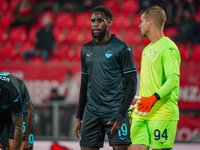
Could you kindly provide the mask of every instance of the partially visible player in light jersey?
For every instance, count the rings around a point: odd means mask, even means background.
[[[142,53],[141,67],[140,78],[140,86],[139,95],[142,99],[137,101],[134,112],[132,115],[131,136],[132,144],[129,149],[132,150],[148,150],[152,143],[152,149],[172,149],[175,138],[177,128],[177,124],[179,119],[179,109],[177,104],[179,93],[180,60],[179,50],[174,42],[163,34],[163,29],[166,18],[165,11],[164,13],[163,9],[157,6],[153,6],[141,12],[141,21],[140,28],[142,36],[150,38],[151,43],[145,47]]]

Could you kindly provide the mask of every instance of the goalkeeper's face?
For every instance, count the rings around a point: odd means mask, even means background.
[[[139,26],[141,34],[143,37],[148,37],[148,35],[150,28],[149,20],[144,18],[144,14],[142,14],[141,19],[141,24]]]
[[[91,16],[91,22],[92,32],[92,36],[93,38],[98,40],[101,41],[106,35],[108,31],[110,22],[107,18],[104,13],[99,11],[95,11]]]

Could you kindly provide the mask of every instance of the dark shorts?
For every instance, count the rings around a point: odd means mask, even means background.
[[[82,121],[80,137],[79,142],[80,140],[80,146],[83,147],[99,147],[97,148],[103,147],[103,146],[105,135],[106,133],[109,140],[109,144],[110,146],[115,145],[129,145],[131,144],[130,133],[130,129],[129,118],[127,114],[124,122],[119,130],[114,132],[115,133],[111,134],[110,131],[114,123],[113,123],[109,125],[107,124],[110,119],[107,119],[95,118],[91,116],[84,114]]]

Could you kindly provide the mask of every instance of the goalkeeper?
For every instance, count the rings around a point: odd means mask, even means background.
[[[164,13],[163,9],[157,6],[153,6],[141,12],[141,19],[140,30],[143,37],[147,37],[150,39],[151,43],[144,48],[142,55],[141,65],[140,80],[140,88],[139,95],[141,97],[134,106],[129,108],[134,111],[131,116],[132,117],[131,134],[132,145],[130,146],[130,150],[148,150],[151,144],[153,150],[157,149],[162,150],[172,149],[175,138],[177,128],[177,124],[179,119],[179,110],[177,102],[179,93],[180,60],[180,56],[179,51],[175,43],[163,34],[163,29],[166,18],[165,11]]]

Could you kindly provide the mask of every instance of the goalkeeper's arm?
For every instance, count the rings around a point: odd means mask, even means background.
[[[160,89],[155,92],[159,95],[160,99],[161,99],[167,95],[171,92],[178,86],[179,80],[179,75],[174,73],[174,74],[167,76],[167,80],[166,81]]]
[[[141,101],[135,104],[134,107],[138,109],[135,110],[135,113],[139,113],[137,112],[142,111],[138,114],[141,115],[144,113],[144,116],[146,116],[156,102],[160,99],[161,99],[167,95],[171,92],[178,86],[179,80],[179,75],[177,74],[173,74],[168,76],[166,81],[161,88],[152,95],[153,96],[147,97],[143,97],[142,95],[141,100]]]

